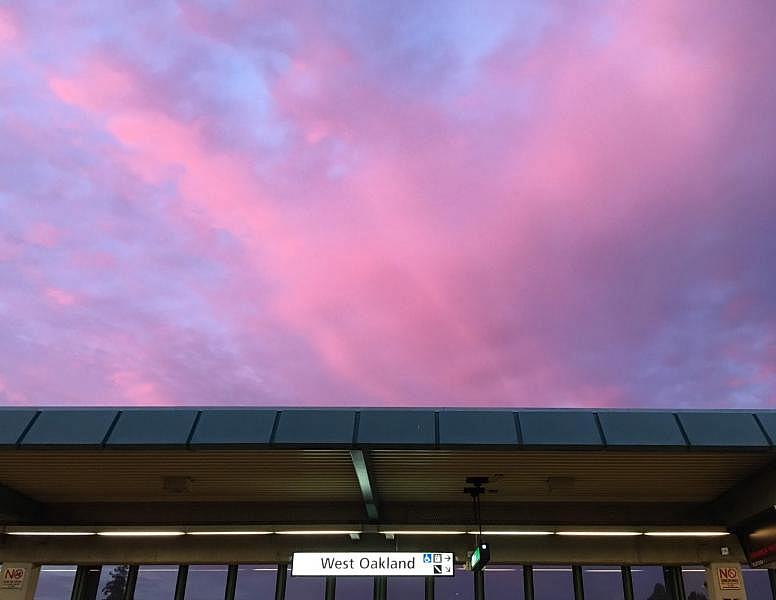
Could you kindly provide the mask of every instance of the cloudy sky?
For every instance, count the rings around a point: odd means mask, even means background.
[[[774,2],[711,0],[587,1],[317,1],[140,0],[0,1],[0,403],[43,405],[331,405],[743,407],[776,406],[776,15]]]

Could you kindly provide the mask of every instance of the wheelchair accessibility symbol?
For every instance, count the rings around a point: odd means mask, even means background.
[[[430,553],[424,553],[423,556],[423,563],[432,563],[432,554]]]

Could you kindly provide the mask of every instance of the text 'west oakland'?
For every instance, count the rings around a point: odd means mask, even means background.
[[[440,552],[365,552],[361,553],[347,552],[301,552],[293,554],[291,572],[295,576],[443,576],[454,576],[454,558],[452,553]]]

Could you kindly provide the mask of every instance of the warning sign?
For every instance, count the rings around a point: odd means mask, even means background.
[[[717,575],[720,590],[741,590],[742,588],[740,570],[734,566],[717,567]]]
[[[20,589],[23,587],[26,571],[26,569],[21,567],[6,567],[2,569],[2,577],[0,580],[0,589]]]

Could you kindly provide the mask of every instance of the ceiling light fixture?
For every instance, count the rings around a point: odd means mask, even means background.
[[[28,536],[90,536],[95,535],[95,532],[87,532],[83,531],[79,532],[73,531],[7,531],[7,535]]]
[[[378,533],[385,535],[461,535],[466,533],[465,531],[457,530],[389,530],[385,531],[381,531]]]
[[[276,533],[280,535],[346,535],[359,534],[362,532],[358,530],[288,530],[284,531],[277,531]]]
[[[558,531],[556,535],[567,536],[584,536],[607,537],[631,537],[644,535],[640,532],[628,531],[605,531],[599,530],[597,531]]]
[[[234,530],[232,531],[188,531],[187,534],[189,535],[216,536],[239,535],[269,535],[273,533],[270,531],[263,531],[241,530]]]
[[[648,531],[643,535],[654,537],[721,537],[729,535],[729,532],[717,531]]]
[[[143,531],[127,530],[125,531],[103,531],[97,532],[97,535],[109,537],[167,537],[182,536],[186,532],[180,531],[163,531],[159,530],[153,531]]]
[[[519,530],[512,530],[496,531],[486,530],[482,532],[483,535],[500,536],[541,536],[552,535],[555,533],[551,531],[541,531]],[[473,530],[466,533],[474,535],[479,535],[479,532]]]

